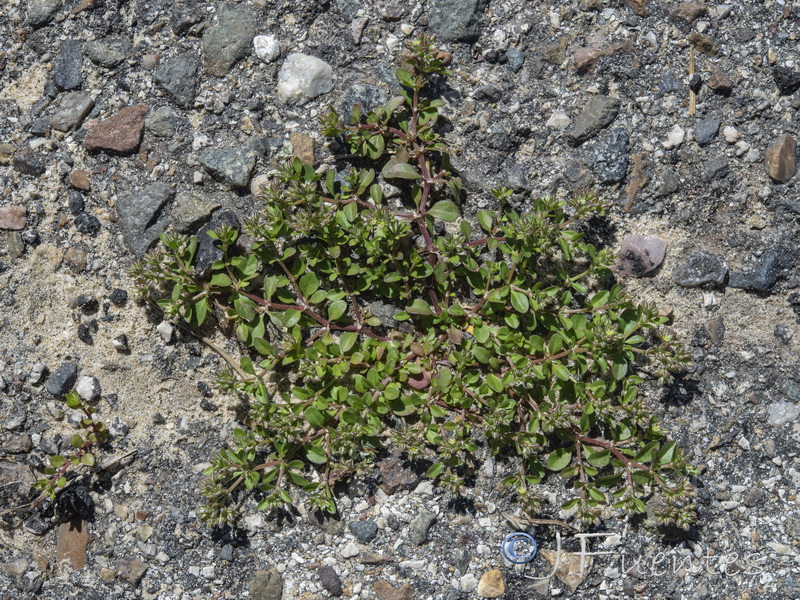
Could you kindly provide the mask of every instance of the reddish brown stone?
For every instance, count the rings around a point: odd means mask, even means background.
[[[144,119],[149,107],[143,104],[123,108],[114,115],[94,125],[85,137],[84,145],[87,150],[108,150],[118,152],[134,152],[141,142],[144,125]]]
[[[290,136],[290,142],[292,146],[293,155],[301,160],[305,164],[313,165],[315,161],[315,143],[313,138],[305,133],[297,132],[293,132]]]
[[[395,588],[385,580],[381,579],[374,584],[373,589],[376,595],[379,600],[413,600],[414,597],[413,590],[409,584],[405,583],[398,589]]]
[[[648,15],[647,0],[625,0],[625,4],[638,16],[642,17],[646,17]]]
[[[796,174],[796,143],[794,139],[791,135],[783,135],[776,143],[769,147],[765,153],[765,165],[769,176],[775,181],[779,183],[786,183]]]
[[[24,228],[26,224],[26,208],[23,206],[7,206],[5,207],[0,207],[0,229],[13,230],[20,230]]]
[[[691,2],[689,3],[682,3],[669,9],[671,16],[675,19],[690,24],[697,19],[707,14],[708,10],[707,4]]]
[[[83,170],[76,170],[71,172],[69,176],[69,182],[71,186],[77,189],[84,191],[91,191],[91,184],[88,175],[87,171]]]
[[[595,46],[578,48],[574,54],[574,63],[577,74],[584,74],[593,68],[597,60],[601,57],[608,56],[612,56],[622,50],[630,53],[633,48],[630,42],[617,42],[604,49],[599,48]]]
[[[733,85],[729,77],[714,65],[708,62],[707,67],[711,75],[707,83],[708,87],[718,93],[723,95],[727,95],[731,93]]]
[[[59,526],[57,534],[56,551],[56,557],[58,562],[69,561],[74,569],[79,570],[85,566],[86,556],[86,551],[89,541],[88,524],[77,516],[69,521]]]

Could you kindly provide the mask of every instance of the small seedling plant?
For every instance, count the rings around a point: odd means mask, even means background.
[[[88,468],[94,467],[96,461],[93,449],[101,446],[108,438],[108,432],[106,424],[94,417],[95,409],[74,390],[66,394],[65,401],[67,408],[79,411],[84,415],[79,423],[85,434],[75,433],[70,439],[71,451],[53,456],[49,459],[50,466],[44,469],[45,477],[37,481],[33,486],[42,491],[42,495],[35,501],[36,503],[48,497],[54,499],[57,491],[67,484],[69,472],[83,467]]]
[[[468,218],[461,215],[462,184],[450,163],[450,149],[437,128],[442,101],[433,95],[433,84],[448,73],[429,38],[411,42],[398,73],[399,95],[366,115],[357,104],[346,122],[332,109],[322,120],[322,131],[359,160],[345,170],[321,172],[295,158],[277,171],[263,194],[264,212],[246,221],[241,232],[227,226],[211,234],[222,253],[205,279],[193,268],[197,239],[164,235],[162,246],[133,268],[141,294],[154,298],[167,315],[198,329],[213,320],[227,326],[247,349],[239,364],[221,377],[221,384],[249,398],[249,416],[228,447],[220,450],[205,473],[203,518],[212,525],[234,522],[248,490],[265,510],[296,501],[299,492],[313,508],[335,513],[334,483],[352,475],[370,473],[381,454],[397,448],[410,457],[429,461],[428,476],[453,493],[464,493],[466,474],[486,452],[508,458],[515,470],[503,481],[530,514],[540,511],[539,483],[556,473],[566,480],[571,499],[565,503],[582,522],[598,522],[604,505],[632,514],[645,512],[645,500],[657,496],[660,521],[686,527],[695,519],[689,465],[674,441],[668,440],[638,390],[645,377],[666,380],[684,359],[655,307],[635,302],[613,283],[610,254],[584,241],[581,224],[605,209],[591,193],[563,199],[544,196],[514,211],[509,189],[494,191],[495,210],[481,210]],[[384,198],[385,181],[400,189],[400,197]]]

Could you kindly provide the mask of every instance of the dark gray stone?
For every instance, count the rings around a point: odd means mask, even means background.
[[[230,210],[222,210],[215,213],[210,221],[198,231],[197,236],[198,243],[194,265],[197,272],[201,274],[206,274],[213,263],[222,258],[222,252],[217,246],[217,242],[206,234],[210,231],[214,231],[220,228],[225,224],[239,231],[241,226],[238,218],[234,212]]]
[[[730,274],[729,287],[743,289],[760,293],[765,293],[771,290],[781,276],[784,268],[791,264],[797,252],[797,247],[788,246],[775,247],[766,249],[749,271],[743,272],[735,271]]]
[[[200,160],[202,165],[213,178],[226,184],[233,188],[247,188],[256,163],[257,154],[252,149],[239,147],[240,148],[211,148],[202,153]]]
[[[679,181],[676,174],[671,170],[665,167],[661,172],[661,178],[662,184],[657,192],[657,196],[662,197],[667,196],[675,192],[679,189]]]
[[[111,302],[115,305],[122,305],[126,303],[128,299],[128,293],[125,289],[119,288],[114,288],[111,292],[108,297]]]
[[[318,575],[323,586],[331,596],[340,597],[343,593],[342,582],[334,568],[328,565],[321,565],[317,570]]]
[[[45,389],[54,396],[59,397],[65,396],[72,388],[77,378],[78,370],[76,365],[71,363],[64,363],[57,368],[49,377],[45,385]]]
[[[204,57],[203,61],[206,72],[213,76],[224,77],[236,62],[251,52],[253,39],[255,37],[258,14],[252,7],[227,4],[220,7],[218,15],[218,23],[207,30],[203,37]]]
[[[178,36],[187,33],[193,26],[202,21],[203,17],[203,11],[196,0],[174,0],[172,6],[172,29]]]
[[[283,578],[279,571],[274,567],[267,571],[257,571],[252,579],[249,583],[249,592],[251,600],[281,600],[283,592]]]
[[[16,151],[13,157],[12,163],[15,170],[25,175],[38,176],[43,174],[46,170],[46,165],[40,154],[34,152],[29,146],[25,145]]]
[[[708,115],[696,124],[695,129],[695,138],[698,144],[703,145],[711,143],[717,136],[722,120],[721,118],[715,115]]]
[[[136,191],[131,190],[120,195],[117,205],[117,211],[124,241],[136,256],[142,256],[156,242],[168,223],[167,213],[169,203],[175,193],[169,185],[162,183],[155,183]]]
[[[98,40],[92,41],[87,43],[84,50],[86,56],[94,63],[109,68],[114,67],[131,56],[133,48],[130,40],[122,36],[112,36]]]
[[[502,89],[493,84],[487,84],[478,87],[473,91],[472,95],[475,99],[484,101],[497,102],[502,96]]]
[[[387,96],[385,91],[381,87],[364,84],[354,84],[346,89],[338,106],[339,113],[347,124],[350,120],[352,108],[356,103],[360,103],[362,107],[362,115],[387,102]]]
[[[662,95],[679,92],[684,90],[684,84],[671,73],[667,73],[660,78],[657,88]]]
[[[800,73],[786,66],[777,66],[773,71],[773,78],[781,95],[790,95],[795,93],[800,87]]]
[[[193,52],[186,52],[176,56],[172,59],[163,63],[156,72],[156,80],[167,92],[176,104],[182,108],[187,109],[193,107],[197,85],[198,62]]]
[[[28,4],[27,20],[30,25],[35,28],[45,25],[54,17],[61,5],[61,0],[30,0]]]
[[[345,19],[350,20],[355,18],[359,9],[361,6],[360,0],[336,0],[336,4],[339,11]]]
[[[75,225],[77,230],[82,233],[93,236],[97,234],[101,227],[100,221],[93,215],[87,212],[82,212],[75,218]]]
[[[437,518],[435,514],[426,510],[422,510],[418,514],[412,521],[410,524],[409,535],[410,540],[415,544],[420,545],[426,542],[428,538],[428,533],[430,528],[435,522]]]
[[[800,514],[795,513],[787,516],[785,526],[786,532],[790,537],[796,541],[800,542]]]
[[[719,155],[704,162],[701,169],[701,176],[705,181],[710,182],[716,179],[721,179],[727,175],[729,171],[729,163],[727,157],[724,155]]]
[[[506,57],[509,65],[514,72],[518,72],[523,66],[525,61],[526,53],[512,46],[508,46],[510,47],[506,51]]]
[[[82,83],[82,48],[81,43],[77,40],[72,39],[62,42],[54,67],[53,81],[59,90],[71,90],[79,88]]]
[[[587,163],[601,183],[616,183],[624,180],[627,174],[628,162],[628,133],[621,129],[614,129],[600,142],[592,149],[587,159]]]
[[[722,285],[728,272],[728,265],[722,258],[703,250],[690,255],[687,260],[676,267],[672,272],[672,280],[677,284],[683,287],[697,287],[706,284]]]
[[[181,191],[176,195],[174,204],[170,213],[170,220],[174,228],[181,233],[190,233],[197,229],[201,224],[209,219],[213,211],[221,207],[221,203],[218,199],[201,194],[189,191]]]
[[[94,100],[90,95],[82,92],[70,92],[61,97],[59,106],[56,112],[50,119],[50,126],[54,129],[65,132],[76,128],[89,113],[94,105]]]
[[[515,192],[522,192],[530,188],[525,168],[518,164],[514,164],[506,173],[505,178],[505,183],[507,187]]]
[[[76,216],[81,213],[85,210],[85,200],[83,196],[80,192],[74,190],[69,193],[68,208],[71,214]]]
[[[367,543],[373,540],[377,536],[378,530],[377,524],[371,520],[360,520],[351,522],[348,526],[351,532],[361,543]]]
[[[429,22],[430,29],[435,32],[440,40],[447,41],[458,41],[471,42],[478,39],[480,32],[480,19],[483,0],[432,0],[430,7]]]
[[[572,145],[577,146],[596,135],[602,129],[610,124],[617,116],[621,105],[620,100],[616,98],[603,96],[596,96],[591,99],[583,110],[575,119],[572,125],[566,133],[567,139]]]
[[[184,118],[180,114],[170,107],[163,106],[149,112],[145,120],[145,126],[146,130],[159,137],[170,138],[176,135],[179,128],[185,124],[188,124],[188,120]]]

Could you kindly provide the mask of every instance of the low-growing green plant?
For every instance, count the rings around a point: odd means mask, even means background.
[[[34,484],[35,488],[42,490],[42,495],[36,502],[48,497],[52,500],[55,496],[58,489],[62,488],[66,485],[68,472],[72,469],[82,467],[93,467],[95,463],[95,456],[92,452],[92,448],[101,446],[108,439],[108,432],[107,427],[102,421],[96,420],[94,416],[95,410],[89,403],[82,399],[77,392],[73,390],[65,396],[66,406],[71,409],[81,411],[84,416],[81,420],[80,424],[84,431],[84,435],[77,433],[70,438],[71,452],[52,456],[49,461],[50,466],[44,469],[45,478],[40,479]]]
[[[347,145],[351,153],[381,170],[357,167],[321,174],[296,159],[281,167],[264,193],[264,212],[246,221],[242,233],[227,227],[211,234],[223,254],[204,279],[193,268],[197,239],[164,235],[162,246],[133,268],[142,294],[153,296],[168,316],[199,328],[211,318],[231,324],[248,352],[220,382],[250,398],[249,417],[229,447],[221,450],[205,473],[203,517],[212,525],[235,521],[244,489],[254,492],[260,510],[291,502],[299,489],[313,508],[335,512],[334,483],[355,473],[368,473],[382,452],[390,447],[431,462],[427,475],[449,490],[459,493],[482,445],[493,454],[510,457],[517,471],[503,481],[531,514],[541,508],[536,486],[551,473],[570,481],[577,519],[596,523],[605,504],[630,513],[645,512],[644,500],[655,494],[664,502],[660,520],[686,527],[694,517],[688,464],[674,441],[668,441],[637,389],[646,376],[667,379],[684,358],[654,306],[635,303],[612,280],[610,253],[585,242],[579,224],[605,209],[591,193],[564,199],[544,197],[514,211],[509,190],[494,191],[496,210],[480,210],[472,219],[460,216],[461,182],[451,166],[448,146],[437,130],[441,100],[431,97],[431,81],[448,73],[428,38],[413,41],[398,72],[400,95],[365,115],[357,104],[347,124],[333,109],[322,119],[323,133]],[[379,178],[397,183],[401,197],[386,199]]]

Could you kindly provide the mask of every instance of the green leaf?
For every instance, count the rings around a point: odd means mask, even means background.
[[[57,469],[61,467],[66,464],[66,460],[63,456],[59,455],[51,456],[49,462],[53,468]]]
[[[551,367],[552,371],[556,378],[563,381],[567,381],[570,379],[570,375],[569,371],[566,366],[559,362],[552,362]]]
[[[439,462],[434,464],[428,469],[426,473],[426,477],[433,479],[439,476],[442,471],[444,467],[443,463]]]
[[[530,307],[529,302],[527,295],[521,292],[514,290],[510,290],[510,297],[511,303],[515,310],[523,314],[527,313]]]
[[[547,459],[547,467],[552,471],[561,471],[569,465],[572,459],[572,451],[568,448],[559,448],[550,453]]]
[[[677,448],[677,444],[673,441],[669,441],[663,446],[657,455],[655,461],[659,466],[662,466],[672,462],[675,456]]]
[[[347,304],[345,300],[340,299],[333,302],[328,306],[327,314],[330,321],[335,321],[344,315],[347,309]]]
[[[627,361],[621,356],[616,356],[611,366],[611,372],[614,378],[619,381],[623,379],[627,373],[628,365]]]
[[[232,282],[228,275],[221,273],[216,273],[211,277],[210,284],[211,286],[222,287],[230,287],[232,284]]]
[[[95,457],[92,453],[86,453],[81,456],[81,463],[85,465],[90,467],[95,465]]]
[[[308,459],[312,462],[316,464],[322,465],[328,463],[328,458],[323,449],[316,444],[312,444],[306,447],[306,455]]]
[[[70,442],[71,446],[75,448],[82,448],[84,445],[84,441],[81,435],[77,434],[75,434],[71,437]]]
[[[307,299],[315,293],[319,288],[319,281],[316,275],[312,272],[307,272],[298,280],[298,285],[304,297]]]
[[[283,326],[287,328],[287,329],[292,327],[297,324],[300,319],[302,315],[301,311],[294,309],[287,309],[283,315]]]
[[[429,304],[423,300],[418,298],[413,301],[411,305],[406,307],[406,312],[410,314],[414,314],[428,316],[434,314]]]
[[[495,374],[490,373],[486,375],[486,381],[488,384],[495,392],[500,393],[504,391],[505,387],[501,379]]]
[[[391,159],[386,165],[382,171],[383,177],[388,179],[395,178],[414,180],[422,178],[419,172],[415,167],[408,163],[394,162]]]
[[[560,352],[563,346],[563,340],[561,336],[557,333],[552,335],[549,341],[548,346],[548,351],[551,356],[556,354]]]
[[[443,200],[433,205],[427,212],[427,214],[446,222],[455,222],[459,216],[459,209],[454,202],[447,200]]]
[[[345,354],[351,349],[357,340],[358,334],[354,332],[346,332],[341,334],[339,342],[339,347],[342,353]]]
[[[477,218],[479,223],[486,233],[491,233],[493,224],[493,216],[490,212],[483,210],[479,210],[477,214]]]
[[[324,426],[325,421],[324,417],[319,409],[312,405],[306,408],[304,413],[307,421],[313,426],[320,428]]]

